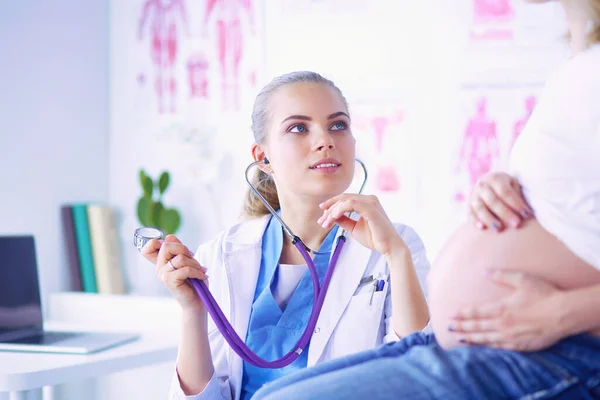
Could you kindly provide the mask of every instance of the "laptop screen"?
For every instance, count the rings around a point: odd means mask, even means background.
[[[0,334],[19,329],[28,328],[42,329],[42,314],[36,257],[35,242],[33,236],[0,236]]]

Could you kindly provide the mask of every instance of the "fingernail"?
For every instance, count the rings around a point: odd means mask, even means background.
[[[322,208],[324,207],[325,203],[326,202],[323,202],[319,204],[319,207]]]
[[[499,232],[499,225],[495,223],[494,224],[493,222],[492,227],[495,232]]]
[[[207,272],[207,268],[203,267],[200,267],[200,270],[204,272]]]
[[[461,343],[466,343],[466,340],[464,339],[459,339],[458,342]]]
[[[451,326],[449,326],[448,329],[449,332],[453,332],[456,330]]]
[[[510,223],[513,228],[517,228],[519,226],[520,222],[520,220],[518,220],[514,219],[516,220],[511,220],[511,222]]]
[[[528,210],[524,209],[520,211],[521,215],[525,218],[529,218],[530,214]]]
[[[479,220],[476,224],[476,227],[481,230],[485,229],[484,228],[484,224],[480,221]]]

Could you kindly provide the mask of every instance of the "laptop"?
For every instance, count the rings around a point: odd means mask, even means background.
[[[55,331],[45,331],[43,325],[43,319],[34,236],[0,236],[0,351],[25,351],[36,352],[88,354],[116,346],[137,339],[140,335],[124,333],[98,333]]]

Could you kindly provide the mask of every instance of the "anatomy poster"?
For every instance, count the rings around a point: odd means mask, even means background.
[[[351,103],[352,129],[357,141],[357,157],[364,161],[368,169],[369,177],[365,192],[377,195],[392,220],[406,221],[415,216],[418,194],[416,156],[418,152],[415,141],[413,127],[413,116],[407,102],[396,100],[364,100]],[[354,181],[360,182],[362,178],[362,170],[357,165],[357,176]]]
[[[494,40],[507,41],[512,40],[514,33],[515,11],[513,4],[515,0],[470,0],[472,4],[470,39],[474,41],[490,41]]]
[[[218,103],[220,111],[238,112],[254,92],[262,70],[262,33],[261,4],[256,0],[208,0],[200,1],[178,0],[145,0],[140,4],[137,22],[137,38],[140,46],[145,48],[145,56],[139,60],[139,72],[135,78],[140,86],[149,85],[153,89],[156,105],[156,111],[160,114],[178,112],[178,104],[191,99],[210,100]]]
[[[459,203],[464,203],[479,178],[493,170],[508,170],[510,152],[515,141],[521,133],[535,107],[541,86],[524,86],[510,85],[504,86],[499,85],[491,88],[481,87],[463,90],[459,98],[460,104],[454,152],[453,150],[454,200]]]
[[[329,14],[335,13],[336,15],[345,14],[351,14],[364,13],[368,11],[371,4],[371,2],[364,0],[278,0],[282,14],[288,16]]]
[[[125,49],[130,56],[120,59],[123,64],[130,63],[130,70],[137,70],[130,77],[134,87],[132,101],[126,103],[130,108],[131,129],[128,134],[149,145],[148,155],[155,156],[161,164],[169,167],[187,185],[206,185],[224,178],[219,174],[223,160],[247,149],[243,147],[252,137],[239,137],[246,132],[247,121],[258,86],[263,84],[263,6],[260,0],[144,0],[138,2],[136,10],[132,9],[131,16],[135,21],[135,41],[131,49]],[[122,42],[116,42],[114,48],[126,47]],[[218,148],[229,151],[214,151]]]
[[[559,2],[550,2],[543,4],[518,0],[466,0],[470,2],[469,17],[469,39],[472,44],[502,44],[526,46],[554,45],[567,31]]]
[[[181,210],[183,215],[179,237],[190,243],[200,243],[237,219],[243,192],[243,175],[233,174],[231,170],[244,171],[239,164],[246,161],[252,137],[248,127],[248,119],[256,92],[264,83],[264,4],[262,0],[142,0],[123,2],[111,1],[110,57],[111,111],[111,187],[119,188],[111,192],[111,202],[120,208],[123,219],[120,232],[123,246],[129,245],[131,233],[138,224],[135,208],[141,190],[138,181],[138,170],[143,167],[153,177],[166,170],[171,173],[171,183],[164,201]],[[145,289],[148,283],[141,283],[142,276],[147,277],[143,265],[136,269],[136,255],[127,253],[126,263],[132,266],[130,278]]]

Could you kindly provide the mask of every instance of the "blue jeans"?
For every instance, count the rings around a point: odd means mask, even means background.
[[[457,347],[446,351],[439,346],[433,335],[415,333],[398,342],[381,346],[372,350],[330,361],[286,376],[262,387],[252,400],[364,399],[368,400],[427,399],[461,400],[502,399],[600,399],[600,338],[587,335],[580,335],[568,338],[546,350],[532,353],[521,353],[479,346]]]

